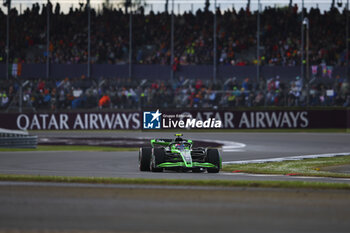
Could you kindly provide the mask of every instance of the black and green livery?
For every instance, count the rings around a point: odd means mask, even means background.
[[[217,148],[202,148],[204,147],[192,148],[193,144],[192,140],[183,139],[181,134],[176,134],[176,139],[151,139],[151,147],[144,147],[139,149],[139,167],[140,171],[144,171],[161,172],[165,169],[182,171],[203,172],[206,170],[209,173],[218,173],[222,166],[221,156]]]

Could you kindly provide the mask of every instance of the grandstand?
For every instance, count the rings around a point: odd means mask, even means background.
[[[242,8],[233,5],[238,1],[220,0],[195,1],[191,4],[185,1],[89,1],[78,1],[79,4],[67,7],[67,1],[36,1],[31,4],[18,0],[5,0],[0,12],[0,60],[0,107],[2,112],[15,109],[33,111],[59,111],[75,109],[116,109],[167,108],[225,108],[271,106],[285,107],[327,106],[350,107],[348,58],[349,19],[348,0],[319,1],[321,5],[308,1],[239,1]]]

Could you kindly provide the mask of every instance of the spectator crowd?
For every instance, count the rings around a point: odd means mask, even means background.
[[[174,82],[170,82],[158,80],[154,81],[147,80],[137,81],[113,78],[107,79],[90,79],[83,77],[73,79],[53,80],[38,79],[22,80],[23,91],[23,107],[32,107],[38,110],[47,110],[58,111],[74,109],[131,109],[154,108],[208,108],[212,109],[263,106],[337,106],[350,107],[349,83],[345,80],[338,76],[330,83],[314,83],[310,85],[308,98],[302,81],[299,77],[287,82],[282,80],[277,76],[266,80],[262,78],[258,84],[247,78],[240,80],[233,78],[215,82],[199,79],[195,80],[186,79],[181,77]],[[1,109],[7,109],[9,105],[18,106],[19,100],[19,89],[20,83],[15,80],[7,81],[1,80],[0,87]]]
[[[63,14],[59,2],[55,5],[50,4],[41,6],[37,3],[26,9],[21,15],[16,8],[12,9],[10,15],[10,63],[21,61],[28,63],[44,63],[46,59],[46,13],[50,13],[50,42],[49,47],[51,63],[87,63],[88,49],[87,37],[88,27],[86,6],[81,4],[80,8],[71,8],[68,13]],[[301,59],[300,49],[301,45],[301,12],[297,5],[293,7],[278,8],[272,7],[266,7],[261,13],[260,27],[261,31],[261,64],[266,65],[278,65],[291,66],[300,65]],[[257,63],[256,54],[257,13],[244,9],[237,11],[233,9],[224,11],[217,9],[217,63],[243,66]],[[91,63],[98,63],[122,64],[128,62],[129,38],[129,14],[123,9],[110,9],[105,7],[98,11],[92,7],[91,14]],[[175,63],[182,65],[191,64],[205,64],[212,63],[213,57],[213,13],[207,9],[199,9],[195,12],[187,12],[175,15],[174,35]],[[344,65],[346,58],[345,30],[346,26],[346,11],[340,11],[334,7],[322,13],[318,8],[305,9],[304,16],[308,18],[310,23],[310,65],[318,65],[322,63],[329,65]],[[171,14],[167,12],[151,12],[146,14],[141,6],[133,15],[133,51],[132,58],[134,63],[141,64],[170,64],[171,50]],[[0,63],[5,63],[6,23],[1,23],[0,32]],[[0,22],[6,22],[6,14],[0,9]]]
[[[287,81],[278,76],[253,82],[252,78],[232,77],[225,80],[212,81],[179,77],[173,82],[165,80],[142,80],[111,78],[101,78],[95,79],[83,76],[58,80],[34,78],[26,80],[20,79],[0,80],[0,109],[6,109],[11,105],[18,106],[21,81],[23,88],[22,102],[24,107],[32,107],[38,110],[99,109],[180,108],[225,108],[263,106],[350,106],[349,82],[343,77],[337,76],[325,82],[319,81],[311,83],[308,93],[302,80],[298,77],[291,81]],[[50,15],[50,32],[49,53],[51,63],[70,64],[86,64],[88,57],[88,40],[87,7],[83,4],[67,13],[62,13],[58,2],[54,7],[51,3],[41,6],[37,3],[20,14],[15,7],[10,11],[10,38],[9,63],[21,62],[28,63],[45,63],[48,55],[46,51],[46,26],[47,11]],[[261,12],[260,27],[261,65],[296,66],[301,64],[301,39],[300,35],[302,20],[300,9],[296,6],[282,8],[267,7]],[[247,9],[221,11],[218,7],[217,12],[217,60],[219,64],[241,66],[257,64],[256,55],[257,12],[252,12]],[[310,66],[318,66],[327,67],[344,66],[347,59],[345,38],[346,12],[333,7],[329,11],[321,12],[319,8],[304,9],[304,17],[308,17],[310,24]],[[112,9],[104,6],[102,10],[91,9],[91,62],[99,64],[123,64],[129,61],[129,14],[123,9]],[[174,15],[174,38],[175,64],[183,65],[194,64],[213,64],[213,26],[214,14],[206,8]],[[132,32],[133,64],[170,64],[171,54],[171,16],[170,12],[146,13],[141,6],[132,16]],[[6,63],[6,24],[2,23],[0,29],[0,63]],[[6,22],[7,15],[0,9],[0,22]]]

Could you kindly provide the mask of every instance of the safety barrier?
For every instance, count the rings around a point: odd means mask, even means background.
[[[132,70],[132,79],[167,80],[170,76],[171,65],[151,64],[134,64]],[[91,67],[91,77],[96,78],[103,77],[108,78],[112,77],[127,78],[129,74],[129,68],[128,64],[93,64]],[[86,75],[87,68],[87,64],[50,64],[50,78],[56,79],[80,77],[82,75]],[[245,66],[218,65],[217,70],[217,78],[226,79],[230,77],[236,77],[240,79],[249,77],[253,80],[256,76],[256,65]],[[186,78],[195,79],[212,79],[213,69],[212,65],[181,65],[178,71],[175,72],[175,76],[178,77],[182,76]],[[300,76],[300,66],[295,66],[291,67],[287,66],[260,66],[260,72],[261,76],[268,78],[278,75],[285,81],[295,79],[296,76]],[[46,63],[42,64],[22,64],[22,71],[21,78],[23,79],[37,77],[46,77]],[[334,66],[332,73],[333,78],[340,74],[341,77],[346,75],[346,66]],[[0,79],[6,79],[6,64],[2,63],[0,66]],[[328,81],[334,80],[320,74],[317,80]]]
[[[258,108],[254,110],[236,110],[232,109],[222,110],[211,109],[213,110],[197,109],[192,109],[186,110],[171,110],[154,109],[146,111],[113,111],[107,112],[103,111],[99,112],[66,112],[20,113],[0,113],[0,127],[17,130],[19,129],[24,130],[126,130],[159,129],[170,129],[174,128],[179,129],[190,127],[191,128],[208,128],[233,129],[338,129],[345,129],[350,128],[350,109],[341,108],[337,109],[288,109],[283,108],[277,109],[266,109]],[[205,126],[194,126],[194,121],[187,121],[192,118],[206,122]],[[180,126],[178,122],[186,118],[186,127]],[[156,110],[160,114],[158,118],[153,119],[153,115],[156,115]],[[221,121],[221,126],[215,126],[215,121]]]
[[[37,136],[29,135],[27,131],[13,130],[9,130],[0,128],[0,147],[3,148],[36,148],[38,143],[38,138]]]

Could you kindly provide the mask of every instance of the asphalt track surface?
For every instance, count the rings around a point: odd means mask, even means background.
[[[160,173],[142,172],[138,171],[138,152],[134,151],[130,152],[0,152],[0,173],[5,174],[55,175],[56,176],[115,177],[138,178],[195,179],[221,179],[230,180],[234,179],[257,180],[299,180],[316,181],[339,182],[346,182],[350,183],[350,179],[319,178],[287,176],[279,175],[261,175],[230,173],[209,174],[205,173],[190,173],[166,172]],[[213,141],[230,143],[234,146],[222,151],[223,162],[232,161],[274,158],[303,155],[333,153],[339,153],[350,152],[350,134],[334,133],[208,133],[185,133],[184,137],[196,140]],[[174,133],[166,133],[124,132],[120,131],[114,132],[97,132],[89,131],[83,132],[38,132],[39,137],[95,137],[158,138],[172,138]]]
[[[130,232],[201,232],[205,233],[224,232],[260,232],[264,233],[283,232],[335,232],[339,233],[349,232],[350,200],[348,191],[329,191],[271,189],[237,188],[200,188],[155,186],[147,187],[128,185],[78,185],[62,184],[8,183],[0,183],[0,232]]]
[[[130,185],[66,184],[48,183],[16,182],[0,182],[0,232],[16,233],[21,232],[65,232],[74,233],[83,232],[87,233],[98,232],[206,232],[210,233],[215,232],[318,232],[350,232],[350,192],[337,190],[279,189],[199,187],[185,187]],[[332,182],[349,182],[348,179],[315,178],[280,176],[260,176],[234,173],[202,174],[167,172],[159,173],[139,172],[137,165],[137,152],[0,152],[0,173],[5,174],[55,175],[66,176],[131,177],[181,179],[229,179],[252,180],[310,180]],[[301,155],[350,152],[350,134],[277,133],[185,133],[187,138],[213,141],[218,140],[232,143],[223,152],[223,161],[231,161],[286,157]],[[75,132],[51,133],[37,133],[42,137],[56,137],[61,136],[78,137],[82,135],[86,137],[140,137],[153,138],[160,137],[171,138],[174,133],[141,133],[119,132],[115,133]]]

